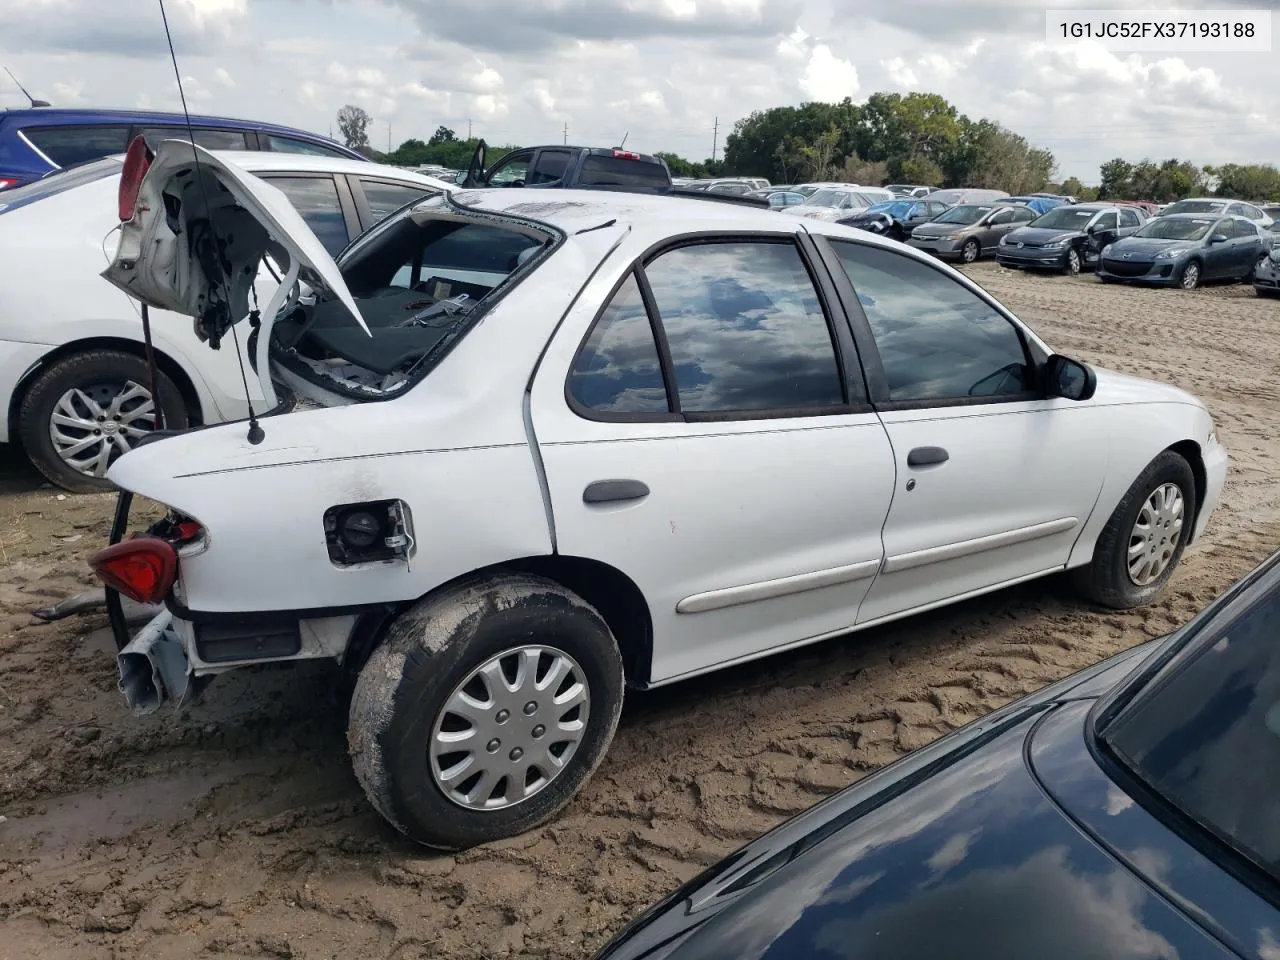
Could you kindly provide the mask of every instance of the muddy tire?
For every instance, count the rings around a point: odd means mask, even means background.
[[[474,580],[422,601],[396,619],[360,674],[350,706],[348,740],[354,771],[371,803],[396,829],[417,842],[436,849],[455,850],[520,834],[548,821],[569,803],[598,767],[615,732],[623,700],[623,666],[617,643],[601,615],[583,600],[554,582],[531,576],[507,575]]]
[[[120,350],[94,349],[60,358],[37,376],[25,393],[19,408],[17,433],[32,464],[53,483],[71,492],[91,493],[115,489],[103,474],[106,467],[152,427],[150,376],[144,359]],[[177,385],[157,370],[157,386],[162,398],[165,423],[170,430],[188,426],[187,409]]]
[[[1192,532],[1197,509],[1197,495],[1193,471],[1184,457],[1171,451],[1165,451],[1155,458],[1133,483],[1113,512],[1096,543],[1092,562],[1074,573],[1076,588],[1088,599],[1102,606],[1119,610],[1129,609],[1149,602],[1162,590],[1176,568]]]

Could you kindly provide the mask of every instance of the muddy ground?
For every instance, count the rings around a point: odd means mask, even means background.
[[[1159,603],[1124,615],[1087,610],[1056,580],[1030,584],[918,618],[652,693],[630,695],[616,742],[593,782],[554,824],[528,835],[452,857],[432,856],[400,839],[366,804],[345,760],[345,704],[332,668],[268,669],[221,678],[191,715],[131,720],[118,693],[112,648],[100,615],[40,626],[27,611],[90,584],[83,558],[105,539],[112,497],[63,497],[10,456],[0,475],[0,960],[226,958],[585,957],[634,914],[728,851],[860,776],[1015,697],[1091,662],[1177,627],[1280,544],[1280,335],[1280,302],[1258,301],[1247,287],[1190,292],[1129,290],[1077,279],[1006,274],[982,263],[972,273],[1062,351],[1102,365],[1175,383],[1206,398],[1234,460],[1225,495],[1204,540],[1190,552]]]

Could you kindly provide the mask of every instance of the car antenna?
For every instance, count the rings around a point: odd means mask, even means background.
[[[626,141],[629,136],[629,131],[625,131],[622,140],[616,148],[620,150],[624,148]]]
[[[32,108],[36,108],[51,107],[50,103],[44,100],[40,100],[33,97],[6,65],[5,71],[26,97],[29,101]]]
[[[199,154],[195,146],[194,131],[185,97],[185,93],[163,0],[158,0],[160,10],[188,133],[193,150],[193,157],[196,175],[207,212],[211,210],[204,178],[200,166]],[[253,445],[261,444],[266,434],[257,419],[249,389],[244,356],[241,350],[237,331],[233,322],[230,327],[236,352],[249,415],[248,442]],[[232,299],[229,289],[225,289],[226,303],[230,304]],[[209,230],[216,235],[213,219],[210,215]],[[224,273],[222,280],[224,287],[228,287],[228,280]],[[154,378],[154,360],[152,359],[152,375]],[[158,397],[154,399],[159,410]]]

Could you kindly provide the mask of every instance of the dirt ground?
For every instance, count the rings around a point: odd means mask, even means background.
[[[918,618],[629,699],[615,744],[592,783],[555,823],[528,835],[452,857],[433,856],[399,838],[366,804],[345,760],[345,703],[329,666],[244,672],[219,679],[190,715],[131,719],[118,692],[112,646],[100,614],[42,626],[28,611],[91,584],[83,559],[106,539],[112,496],[60,496],[12,457],[0,465],[0,960],[226,958],[585,957],[641,909],[737,846],[851,781],[1026,691],[1181,624],[1280,544],[1280,303],[1255,299],[1249,287],[1220,288],[1190,293],[1105,287],[1091,278],[1033,277],[979,264],[972,273],[1063,352],[1101,365],[1178,384],[1206,398],[1233,459],[1223,503],[1158,604],[1123,615],[1090,611],[1059,581],[1033,583]]]

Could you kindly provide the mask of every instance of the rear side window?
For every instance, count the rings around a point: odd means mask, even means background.
[[[1238,219],[1234,221],[1234,235],[1237,237],[1243,237],[1247,238],[1256,237],[1258,232],[1256,225],[1245,219]]]
[[[322,144],[281,135],[263,132],[259,132],[260,142],[265,149],[277,152],[345,158],[350,159],[349,154]]]
[[[433,195],[437,192],[428,188],[405,184],[399,184],[382,181],[360,178],[360,182],[374,220],[379,221],[406,204],[417,199]]]
[[[0,213],[9,212],[47,197],[52,197],[85,184],[119,174],[122,164],[114,158],[105,158],[64,171],[56,171],[32,183],[0,193]]]
[[[315,177],[282,177],[272,176],[263,178],[283,191],[330,254],[335,255],[347,245],[349,238],[346,222],[341,206],[335,182],[331,176]]]
[[[571,369],[568,386],[570,397],[589,409],[611,414],[667,414],[668,404],[664,378],[652,327],[634,274],[629,274],[593,328]]]
[[[61,167],[69,167],[123,152],[128,148],[129,125],[96,125],[71,127],[41,126],[29,127],[22,131],[23,136],[51,161]]]
[[[160,142],[167,139],[191,140],[193,135],[195,144],[210,150],[234,150],[241,151],[249,149],[247,139],[244,131],[195,127],[190,131],[184,126],[175,125],[160,127],[142,128],[137,131],[154,148]]]
[[[584,161],[579,182],[585,186],[667,186],[670,182],[667,171],[658,163],[603,155],[589,154]]]
[[[528,183],[533,184],[552,183],[563,178],[570,162],[572,154],[567,150],[552,150],[544,149],[539,152],[535,164],[528,177]]]

